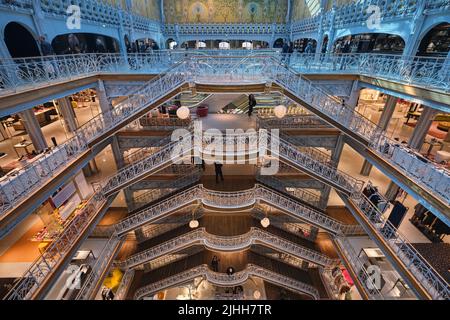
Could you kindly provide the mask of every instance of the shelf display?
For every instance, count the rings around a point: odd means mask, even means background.
[[[49,241],[53,241],[76,216],[81,213],[87,202],[88,201],[82,201],[75,205],[73,205],[74,201],[68,201],[68,203],[64,205],[59,208],[54,208],[50,201],[48,201],[38,210],[38,214],[45,226],[30,240],[34,241],[45,242]],[[79,199],[78,193],[73,197],[75,201],[76,196]]]

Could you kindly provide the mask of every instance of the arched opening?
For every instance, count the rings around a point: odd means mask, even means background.
[[[159,50],[159,47],[156,41],[151,38],[143,38],[135,41],[136,42],[136,46],[137,52],[141,53],[150,52],[154,50]]]
[[[12,58],[17,58],[32,57],[41,55],[38,44],[32,34],[24,27],[18,23],[14,22],[11,22],[6,25],[5,29],[4,34],[5,43]]]
[[[294,50],[295,50],[300,53],[315,53],[316,51],[317,46],[317,42],[315,39],[309,38],[303,38],[294,41]]]
[[[173,38],[169,38],[166,42],[166,48],[172,50],[178,48],[178,44]]]
[[[284,39],[281,38],[277,39],[274,43],[273,48],[282,48],[284,43]]]
[[[67,54],[90,53],[117,53],[120,51],[118,41],[111,37],[103,35],[90,33],[73,33],[71,34],[65,34],[56,36],[53,40],[52,45],[57,55],[58,54]]]
[[[366,33],[362,34],[350,35],[339,38],[334,42],[332,51],[335,53],[377,53],[398,54],[402,54],[405,46],[405,42],[400,36],[382,33]]]
[[[443,23],[434,27],[425,35],[421,41],[416,56],[447,56],[450,49],[450,23]]]
[[[230,43],[227,41],[221,41],[219,44],[219,49],[223,50],[227,50],[231,49]]]

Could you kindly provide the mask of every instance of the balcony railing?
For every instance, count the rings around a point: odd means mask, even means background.
[[[164,72],[176,64],[188,59],[196,59],[203,63],[207,62],[212,66],[216,64],[223,74],[229,75],[236,71],[236,67],[245,68],[248,76],[250,63],[260,65],[262,60],[257,57],[271,57],[288,64],[295,70],[303,74],[319,73],[334,74],[350,74],[363,75],[447,92],[450,90],[449,83],[450,63],[444,58],[420,57],[407,57],[395,55],[365,53],[359,54],[300,54],[284,55],[275,50],[190,50],[186,51],[170,50],[163,50],[145,54],[129,54],[125,57],[119,54],[86,54],[36,57],[0,60],[0,95],[13,93],[86,77],[99,74],[148,74]],[[221,58],[221,62],[202,60],[209,56]],[[247,61],[240,61],[238,57],[247,57]],[[228,64],[234,56],[235,64]],[[214,74],[213,70],[209,70],[209,74]],[[227,62],[222,58],[229,58]]]
[[[14,172],[14,176],[9,176],[0,184],[0,216],[16,206],[32,192],[37,190],[53,177],[57,174],[61,173],[71,162],[79,157],[88,148],[88,144],[107,132],[118,128],[127,119],[181,85],[185,82],[185,76],[180,71],[179,67],[175,66],[172,71],[149,81],[144,87],[111,110],[106,113],[100,114],[89,121],[77,130],[72,138],[41,156],[31,164]]]
[[[278,250],[322,266],[331,266],[336,265],[337,261],[319,252],[303,247],[258,228],[251,228],[250,232],[241,236],[227,237],[217,236],[207,233],[205,229],[201,228],[168,241],[132,256],[123,261],[120,266],[125,269],[133,268],[152,260],[190,246],[198,244],[203,245],[212,250],[221,251],[238,251],[248,248],[253,245],[258,244],[267,245]]]
[[[435,299],[450,300],[450,286],[440,275],[421,255],[400,231],[392,225],[392,223],[386,219],[376,206],[368,199],[363,194],[355,195],[350,199],[361,211],[367,218],[370,224],[376,229],[378,233],[410,272],[412,272],[415,277],[422,285],[429,294]]]
[[[319,227],[335,233],[354,234],[354,232],[360,232],[359,226],[347,225],[305,205],[266,187],[258,185],[254,188],[249,190],[238,192],[221,192],[209,190],[200,185],[191,188],[183,192],[152,206],[124,219],[115,226],[116,233],[120,235],[136,229],[145,224],[151,223],[162,218],[168,213],[172,212],[189,204],[199,201],[207,205],[219,208],[241,208],[255,204],[257,200],[262,200],[270,204],[287,211],[295,217],[313,224]]]
[[[135,299],[139,300],[147,296],[151,296],[157,292],[189,281],[199,277],[203,277],[211,283],[223,287],[233,287],[242,284],[252,276],[259,277],[270,282],[274,283],[292,290],[308,294],[318,301],[319,297],[319,292],[312,286],[294,279],[285,276],[264,268],[249,264],[246,269],[231,275],[212,272],[206,265],[202,265],[167,278],[139,289],[135,294]]]
[[[313,193],[308,191],[303,188],[291,188],[281,180],[276,178],[275,176],[266,176],[258,174],[257,179],[260,183],[265,184],[281,192],[290,194],[304,202],[322,210],[326,208],[326,202],[322,201],[319,195]]]

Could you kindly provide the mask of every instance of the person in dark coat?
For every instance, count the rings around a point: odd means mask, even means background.
[[[219,181],[219,178],[223,183],[224,179],[222,170],[223,164],[216,162],[214,162],[215,169],[216,183],[220,182]]]
[[[253,112],[254,108],[257,104],[255,97],[253,94],[250,94],[249,97],[249,103],[248,116],[251,117]]]
[[[47,56],[54,55],[55,53],[51,44],[47,41],[46,40],[45,36],[40,36],[39,39],[40,48],[43,56]]]

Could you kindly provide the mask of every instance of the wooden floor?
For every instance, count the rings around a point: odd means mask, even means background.
[[[327,233],[321,233],[323,232],[319,233],[316,241],[316,245],[321,252],[331,258],[337,259],[339,257],[329,234]]]
[[[327,207],[326,212],[329,216],[346,224],[357,225],[359,225],[357,221],[347,208],[343,206],[338,206],[340,207]]]
[[[201,184],[203,184],[205,188],[212,190],[230,192],[247,190],[252,188],[255,186],[256,180],[253,176],[228,176],[224,175],[224,181],[222,182],[216,183],[215,176],[209,175],[204,175],[201,180]]]
[[[242,235],[250,231],[250,229],[253,225],[253,217],[248,213],[233,213],[231,214],[216,214],[212,215],[206,214],[201,221],[201,227],[205,227],[207,232],[214,235],[221,236],[235,236]]]
[[[267,300],[312,300],[312,298],[306,295],[303,295],[289,290],[268,282],[264,281],[265,290],[266,292],[266,296]]]
[[[116,260],[122,261],[126,259],[132,255],[137,251],[137,242],[134,240],[126,240],[124,244],[122,246],[118,254],[117,255]]]
[[[39,257],[40,253],[38,247],[41,242],[35,241],[30,241],[44,226],[44,224],[39,218],[36,223],[20,238],[2,255],[0,257],[0,263],[11,262],[33,262]]]
[[[126,208],[114,207],[110,207],[105,214],[98,224],[98,226],[108,226],[116,224],[118,222],[124,218],[128,215],[128,211]]]

